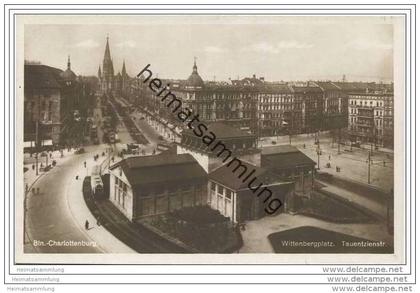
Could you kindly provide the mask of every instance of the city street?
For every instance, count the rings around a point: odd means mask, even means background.
[[[62,162],[45,174],[34,184],[33,188],[39,189],[40,193],[35,195],[29,192],[27,198],[26,234],[29,247],[37,241],[41,241],[46,245],[50,240],[61,241],[81,241],[92,242],[82,227],[77,225],[77,220],[71,212],[68,205],[68,200],[69,186],[75,179],[74,175],[87,158],[93,156],[93,152],[99,152],[104,150],[104,146],[99,145],[89,147],[89,152],[81,155],[69,155],[68,159]],[[34,252],[49,253],[98,253],[103,251],[99,247],[83,246],[33,246]],[[79,180],[82,181],[85,174],[79,174]]]

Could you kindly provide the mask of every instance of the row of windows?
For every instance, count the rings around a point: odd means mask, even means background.
[[[286,110],[301,109],[301,105],[299,104],[294,105],[296,106],[290,105],[280,105],[260,106],[259,105],[258,110]]]
[[[211,190],[215,192],[217,187],[217,192],[218,194],[223,196],[224,195],[227,199],[231,200],[232,198],[233,192],[229,189],[217,184],[213,182],[211,182]]]
[[[368,105],[371,106],[382,107],[384,105],[383,102],[380,102],[376,101],[376,102],[375,105],[373,101],[369,101],[369,104],[368,101],[361,101],[360,99],[358,104],[357,102],[359,101],[355,100],[350,100],[350,105],[359,105],[363,106],[361,105],[368,106]]]
[[[116,201],[124,210],[126,207],[127,187],[127,185],[121,180],[116,177],[115,178],[114,197],[114,201]]]
[[[175,187],[176,186],[172,186],[164,187],[166,186],[156,187],[155,188],[148,190],[143,190],[141,196],[143,197],[154,196],[163,194],[167,194],[170,196],[174,196],[178,194],[179,193],[185,193],[190,192],[194,190],[198,190],[202,188],[202,185],[182,185]]]

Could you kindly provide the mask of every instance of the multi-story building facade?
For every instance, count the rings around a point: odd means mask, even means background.
[[[365,92],[359,92],[349,93],[349,122],[348,131],[351,141],[363,143],[370,143],[376,146],[393,147],[393,93],[389,93],[385,90],[370,90],[366,88]]]
[[[57,68],[39,64],[25,64],[24,79],[24,140],[27,147],[31,147],[45,145],[53,145],[71,143],[77,138],[73,135],[82,135],[82,131],[75,129],[82,123],[75,123],[75,118],[80,117],[86,117],[88,106],[93,97],[93,93],[95,89],[96,79],[79,77],[71,70],[70,56],[67,63],[67,69],[63,71]]]
[[[361,88],[369,87],[377,91],[384,89],[389,93],[389,86],[372,83],[354,82],[298,82],[288,83],[284,82],[274,83],[267,82],[262,78],[251,77],[228,82],[204,82],[199,74],[196,62],[194,62],[192,74],[185,80],[162,80],[162,85],[169,84],[170,91],[183,101],[183,105],[199,116],[200,120],[208,123],[219,122],[250,132],[258,137],[312,133],[329,130],[334,131],[334,135],[346,137],[346,133],[340,131],[348,129],[349,119],[349,95],[359,92]],[[131,82],[131,102],[140,106],[157,115],[167,121],[181,128],[185,127],[172,113],[161,100],[142,82],[140,77]],[[384,130],[385,136],[384,140],[392,141],[393,132],[391,119],[386,117],[387,130]],[[393,113],[389,108],[386,113]]]
[[[63,72],[59,69],[44,65],[33,64],[25,64],[24,101],[24,140],[27,148],[41,145],[50,140],[54,144],[58,144],[60,139],[62,99],[61,91],[62,85],[60,74]]]
[[[296,133],[313,133],[322,130],[323,121],[324,117],[324,110],[323,93],[321,89],[317,85],[313,83],[308,82],[302,84],[298,83],[292,86],[294,94],[294,99],[301,102],[302,108],[301,106],[302,113],[301,126]]]
[[[302,112],[303,100],[301,96],[295,96],[293,89],[286,84],[259,84],[257,91],[257,129],[256,133],[259,137],[264,136],[272,136],[290,134],[299,133],[302,127],[302,120],[303,114]]]
[[[204,83],[198,72],[196,63],[194,61],[193,71],[187,80],[171,87],[172,92],[183,101],[185,106],[192,110],[192,112],[199,115],[201,120],[207,122],[222,122],[228,125],[253,132],[255,131],[256,125],[256,92],[255,88],[242,85],[208,83]]]
[[[321,89],[323,93],[323,116],[321,128],[323,130],[329,130],[346,128],[348,124],[348,98],[347,94],[343,92],[341,88],[332,82],[315,82]]]

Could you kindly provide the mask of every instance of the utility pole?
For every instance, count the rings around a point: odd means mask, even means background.
[[[23,241],[25,245],[26,243],[26,221],[27,205],[27,193],[29,192],[29,188],[27,191],[25,187],[24,198],[24,203],[23,201],[24,209],[24,215],[23,232]]]
[[[339,130],[338,139],[338,154],[340,154],[340,150],[341,138],[341,127],[337,130]]]
[[[369,151],[368,154],[368,162],[367,160],[368,166],[368,184],[370,184],[370,173],[371,157],[371,151]]]
[[[36,122],[36,126],[35,143],[35,148],[36,152],[35,156],[36,162],[36,175],[38,175],[38,146],[39,148],[38,143],[38,132],[39,122],[39,118]]]
[[[317,152],[318,160],[317,169],[320,170],[320,160],[321,150],[319,144],[318,144],[317,148]]]

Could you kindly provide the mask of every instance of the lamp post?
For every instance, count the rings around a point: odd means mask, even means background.
[[[317,170],[320,170],[320,156],[322,155],[322,151],[321,151],[319,143],[318,142],[317,151],[317,155],[318,159]]]
[[[370,184],[370,173],[371,157],[371,151],[369,151],[368,154],[368,158],[367,162],[368,166],[368,184]]]

